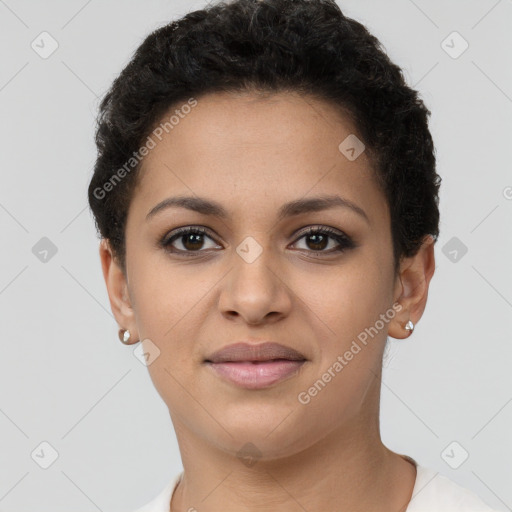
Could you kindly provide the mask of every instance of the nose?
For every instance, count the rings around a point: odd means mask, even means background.
[[[233,254],[233,268],[222,282],[223,286],[220,293],[219,302],[219,308],[222,315],[231,320],[238,320],[250,325],[256,325],[277,321],[289,315],[292,305],[292,292],[286,283],[285,272],[277,267],[275,255],[267,248],[253,261],[245,259],[237,253]]]

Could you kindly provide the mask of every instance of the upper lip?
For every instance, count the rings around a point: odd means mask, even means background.
[[[213,353],[205,359],[206,362],[219,363],[224,362],[247,361],[264,361],[277,359],[298,360],[306,360],[305,356],[296,350],[278,343],[271,342],[267,342],[256,344],[251,344],[244,342],[237,343],[228,345]]]

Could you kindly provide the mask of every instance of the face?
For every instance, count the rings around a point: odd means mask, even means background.
[[[338,147],[346,138],[357,134],[351,122],[327,103],[286,92],[263,98],[248,93],[239,95],[217,94],[200,97],[196,106],[163,136],[144,159],[139,183],[129,208],[126,230],[126,281],[103,245],[102,258],[113,310],[119,323],[159,355],[147,366],[153,383],[167,405],[175,425],[200,440],[234,454],[249,440],[269,459],[300,451],[337,430],[373,425],[377,413],[381,362],[387,334],[398,336],[411,313],[392,309],[404,288],[394,275],[389,211],[384,196],[375,183],[368,155],[364,151],[356,158]],[[257,388],[246,388],[225,378],[204,361],[215,351],[241,340],[250,343],[274,341],[303,354],[305,361],[280,380]],[[162,205],[168,198],[194,198],[186,204]]]

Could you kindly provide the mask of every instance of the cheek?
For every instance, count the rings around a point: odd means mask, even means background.
[[[301,297],[308,306],[329,329],[327,331],[338,344],[357,335],[361,331],[373,324],[386,307],[389,293],[388,285],[384,281],[378,266],[365,264],[361,261],[350,265],[340,267],[336,272],[331,272],[322,281],[316,280],[310,276],[302,287]]]
[[[315,313],[314,317],[320,331],[328,334],[318,340],[319,358],[315,377],[308,385],[315,386],[316,378],[322,381],[316,386],[322,389],[307,408],[309,412],[321,414],[322,410],[330,410],[334,421],[341,416],[355,414],[365,399],[368,390],[379,373],[387,332],[387,324],[375,324],[390,305],[387,304],[389,291],[385,276],[377,265],[365,264],[359,264],[341,269],[319,288],[311,287],[309,306]],[[311,396],[305,388],[306,395]],[[323,326],[328,325],[327,331]],[[318,392],[313,388],[312,393]],[[324,388],[322,382],[326,383]]]
[[[138,327],[147,338],[153,336],[164,341],[172,338],[174,333],[183,331],[187,323],[183,321],[188,314],[193,314],[193,309],[211,288],[215,281],[216,275],[207,272],[202,274],[210,279],[204,279],[196,273],[192,265],[173,265],[161,257],[155,258],[153,257],[134,259],[133,272],[130,287],[134,297],[136,319]]]
[[[312,315],[319,329],[328,334],[324,337],[317,339],[319,354],[314,376],[305,385],[301,390],[307,405],[300,401],[301,406],[312,417],[323,417],[326,424],[335,425],[356,414],[372,394],[370,390],[376,385],[376,377],[379,373],[387,331],[387,327],[375,330],[374,325],[387,306],[386,302],[389,292],[378,268],[370,265],[355,266],[342,269],[322,286],[315,289],[311,288],[307,304],[315,314]]]
[[[199,355],[203,353],[196,340],[201,339],[199,334],[205,312],[205,305],[208,300],[208,295],[218,278],[218,274],[207,271],[199,274],[193,265],[172,265],[167,261],[158,261],[143,262],[141,258],[134,267],[138,271],[132,276],[131,287],[135,300],[135,319],[141,339],[150,339],[158,352],[158,357],[147,367],[156,389],[167,403],[173,403],[173,395],[180,392],[180,382],[187,382],[187,388],[197,377],[195,373]],[[179,395],[175,397],[179,401]]]

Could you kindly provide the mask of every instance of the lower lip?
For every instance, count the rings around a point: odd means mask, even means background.
[[[248,389],[261,389],[288,378],[294,375],[306,361],[281,360],[283,359],[260,362],[233,362],[213,363],[209,362],[208,365],[218,374],[233,383],[241,387]]]

